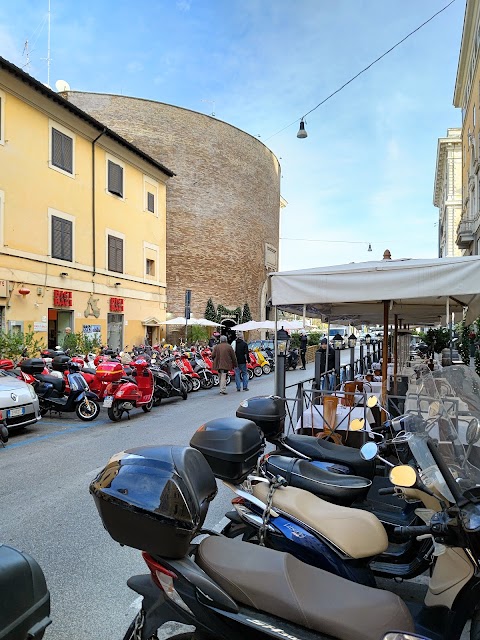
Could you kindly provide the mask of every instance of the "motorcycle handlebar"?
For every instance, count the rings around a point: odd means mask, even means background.
[[[378,491],[378,495],[392,495],[396,493],[395,488],[395,487],[391,486],[393,487],[380,488]]]
[[[417,536],[421,535],[430,534],[432,533],[432,529],[430,525],[425,525],[421,526],[415,526],[395,527],[394,530],[395,533],[401,535]]]

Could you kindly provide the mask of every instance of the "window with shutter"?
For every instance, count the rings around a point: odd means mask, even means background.
[[[52,235],[51,242],[51,248],[52,258],[68,261],[72,262],[72,241],[73,237],[72,230],[72,222],[56,216],[51,216],[51,223],[52,226],[51,231]]]
[[[152,192],[147,192],[147,210],[150,212],[155,213],[155,196]]]
[[[52,127],[52,144],[51,161],[53,165],[73,175],[73,139],[63,133]]]
[[[108,191],[123,198],[123,167],[109,160],[108,161]]]
[[[123,239],[118,237],[109,235],[108,238],[108,270],[116,272],[123,273]]]

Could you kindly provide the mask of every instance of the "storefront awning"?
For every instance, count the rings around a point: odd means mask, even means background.
[[[142,321],[142,325],[147,326],[152,326],[156,327],[157,326],[161,326],[163,323],[158,319],[154,317],[148,317]]]

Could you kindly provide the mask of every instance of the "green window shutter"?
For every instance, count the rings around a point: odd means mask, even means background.
[[[155,213],[155,196],[152,192],[147,192],[147,210],[150,212]]]
[[[123,168],[119,165],[109,160],[108,163],[108,191],[123,198]]]
[[[73,175],[73,139],[52,127],[52,164]]]
[[[108,236],[108,270],[123,273],[123,240],[114,236]]]
[[[73,257],[73,243],[72,222],[52,215],[52,226],[51,230],[52,236],[52,258],[59,259],[72,262]]]

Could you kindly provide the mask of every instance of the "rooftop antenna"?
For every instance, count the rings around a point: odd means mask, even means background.
[[[29,47],[28,38],[25,42],[24,49],[21,56],[25,55],[26,62],[23,68],[25,68],[28,74],[29,72],[30,74],[30,62]]]
[[[211,114],[209,114],[213,117],[215,117],[215,101],[212,100],[202,99],[201,102],[208,103],[212,104],[213,106],[213,110]]]

